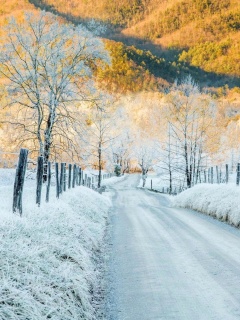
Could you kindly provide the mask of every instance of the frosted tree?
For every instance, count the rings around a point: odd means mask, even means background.
[[[138,164],[138,165],[141,169],[142,179],[142,187],[145,187],[146,182],[148,173],[151,168],[152,170],[153,165],[156,160],[156,152],[155,145],[154,141],[141,139],[135,148],[135,154]]]
[[[120,168],[121,168],[121,173],[124,174],[124,173],[129,171],[130,169],[130,165],[132,153],[131,147],[132,148],[134,143],[133,138],[130,133],[128,128],[122,128],[122,131],[118,138],[114,140],[111,146],[112,163]]]
[[[175,83],[170,90],[166,98],[166,110],[167,120],[171,129],[171,150],[173,145],[178,147],[178,156],[177,158],[179,162],[177,171],[181,169],[184,173],[187,187],[190,187],[196,183],[197,183],[202,167],[202,162],[204,154],[204,149],[208,136],[208,129],[213,124],[214,104],[210,97],[205,94],[201,93],[198,87],[194,82],[191,77],[188,77],[180,83]]]
[[[5,79],[9,98],[8,105],[11,110],[9,122],[21,128],[24,133],[23,141],[37,140],[39,155],[43,156],[45,164],[49,159],[55,137],[60,143],[62,147],[64,138],[70,145],[74,134],[73,129],[79,120],[79,111],[81,102],[89,99],[89,92],[92,96],[93,84],[90,80],[92,76],[92,68],[101,63],[110,63],[109,54],[105,51],[103,43],[100,39],[81,25],[77,26],[61,23],[56,16],[43,12],[36,15],[26,13],[23,22],[18,21],[14,18],[10,19],[5,31],[6,36],[0,50],[1,74]]]
[[[128,113],[125,108],[118,108],[118,119],[116,127],[115,125],[115,130],[117,138],[112,141],[111,146],[110,161],[115,168],[117,167],[120,174],[124,174],[124,173],[129,171],[131,163],[132,152],[135,142],[134,129]]]
[[[102,171],[109,155],[111,150],[110,149],[112,142],[117,138],[118,134],[118,130],[116,130],[117,124],[119,121],[119,112],[115,110],[114,103],[115,102],[113,97],[106,95],[102,95],[98,100],[94,101],[91,107],[86,109],[85,116],[85,125],[82,126],[79,132],[79,138],[85,142],[85,158],[89,164],[93,167],[97,168],[98,172],[98,187],[101,187]]]

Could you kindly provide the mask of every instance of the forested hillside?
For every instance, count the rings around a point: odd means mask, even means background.
[[[9,14],[20,15],[21,10],[27,10],[44,9],[55,13],[67,20],[77,23],[88,21],[93,18],[106,23],[108,31],[104,37],[112,41],[106,40],[106,46],[111,53],[113,65],[105,70],[98,70],[98,80],[104,79],[101,83],[112,91],[131,92],[160,89],[173,82],[175,78],[180,78],[190,73],[203,87],[208,87],[219,94],[222,90],[215,89],[221,87],[239,87],[240,67],[239,59],[240,55],[240,4],[238,0],[155,0],[122,0],[116,1],[98,0],[25,0],[17,1],[13,0],[6,2],[1,0],[1,21],[4,22],[5,17]]]

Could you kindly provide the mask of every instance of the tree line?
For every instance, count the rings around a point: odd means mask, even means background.
[[[5,37],[0,49],[0,71],[2,79],[2,97],[1,112],[4,112],[2,123],[10,134],[14,127],[13,137],[17,139],[16,149],[20,145],[29,149],[31,153],[43,158],[45,171],[49,161],[78,162],[84,167],[91,166],[99,171],[98,186],[101,186],[102,169],[114,170],[118,174],[140,169],[145,185],[148,171],[156,167],[168,173],[171,191],[174,179],[180,179],[185,186],[190,187],[196,183],[203,169],[210,166],[216,152],[216,137],[220,138],[216,132],[217,102],[197,85],[193,79],[189,76],[163,89],[155,88],[156,98],[148,105],[143,95],[138,101],[138,95],[114,95],[107,92],[106,75],[95,71],[109,69],[114,62],[118,72],[125,72],[129,75],[128,69],[123,68],[126,55],[133,55],[141,62],[142,50],[131,52],[122,48],[123,56],[116,56],[112,59],[103,41],[98,35],[102,25],[91,24],[91,32],[86,26],[63,23],[60,18],[49,13],[42,12],[34,14],[25,14],[24,19],[10,19],[4,31]],[[161,68],[163,61],[154,59],[150,54],[145,55],[151,63]],[[131,71],[128,82],[134,82]]]

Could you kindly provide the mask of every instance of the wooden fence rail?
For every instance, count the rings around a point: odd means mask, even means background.
[[[45,201],[48,202],[50,201],[50,192],[53,174],[52,167],[54,167],[56,190],[56,198],[58,198],[65,192],[69,189],[79,186],[83,185],[87,187],[91,188],[97,191],[102,192],[96,186],[96,177],[91,174],[91,177],[85,172],[76,164],[72,164],[60,163],[62,164],[48,162],[47,167],[44,167],[44,162],[43,157],[38,157],[37,164],[36,183],[37,181],[36,190],[36,203],[39,207],[41,205],[43,184],[47,185],[46,186],[46,194]],[[22,196],[25,177],[26,169],[27,169],[28,153],[28,149],[21,149],[20,152],[19,159],[16,171],[13,196],[13,212],[19,212],[20,215],[22,215]],[[110,173],[102,175],[102,179],[110,178],[114,176],[114,174]]]

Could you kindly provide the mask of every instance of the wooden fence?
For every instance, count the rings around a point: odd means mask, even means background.
[[[227,184],[229,183],[229,179],[230,173],[229,166],[227,163],[223,168],[218,166],[212,167],[209,168],[201,171],[197,174],[196,181],[191,185],[193,186],[200,183],[207,183],[212,184],[216,183],[219,184],[223,183]],[[154,189],[153,182],[153,180],[151,180],[151,187],[149,190],[161,193],[170,194],[175,195],[187,189],[187,187],[173,187],[171,192],[169,187],[163,187],[160,189]],[[239,186],[240,184],[240,163],[238,163],[236,167],[236,185]]]
[[[68,190],[82,185],[95,190],[101,192],[101,189],[97,189],[98,175],[88,174],[79,166],[77,164],[57,163],[48,162],[48,164],[44,165],[43,157],[38,157],[37,163],[36,182],[36,204],[40,207],[43,196],[42,193],[44,183],[46,186],[45,202],[49,202],[50,198],[50,189],[52,185],[52,180],[55,175],[56,198],[59,198],[62,194]],[[20,151],[18,163],[16,171],[13,196],[13,212],[19,212],[20,215],[22,215],[22,196],[28,160],[28,149],[21,149]],[[102,175],[102,180],[114,176],[114,173],[106,173]]]

